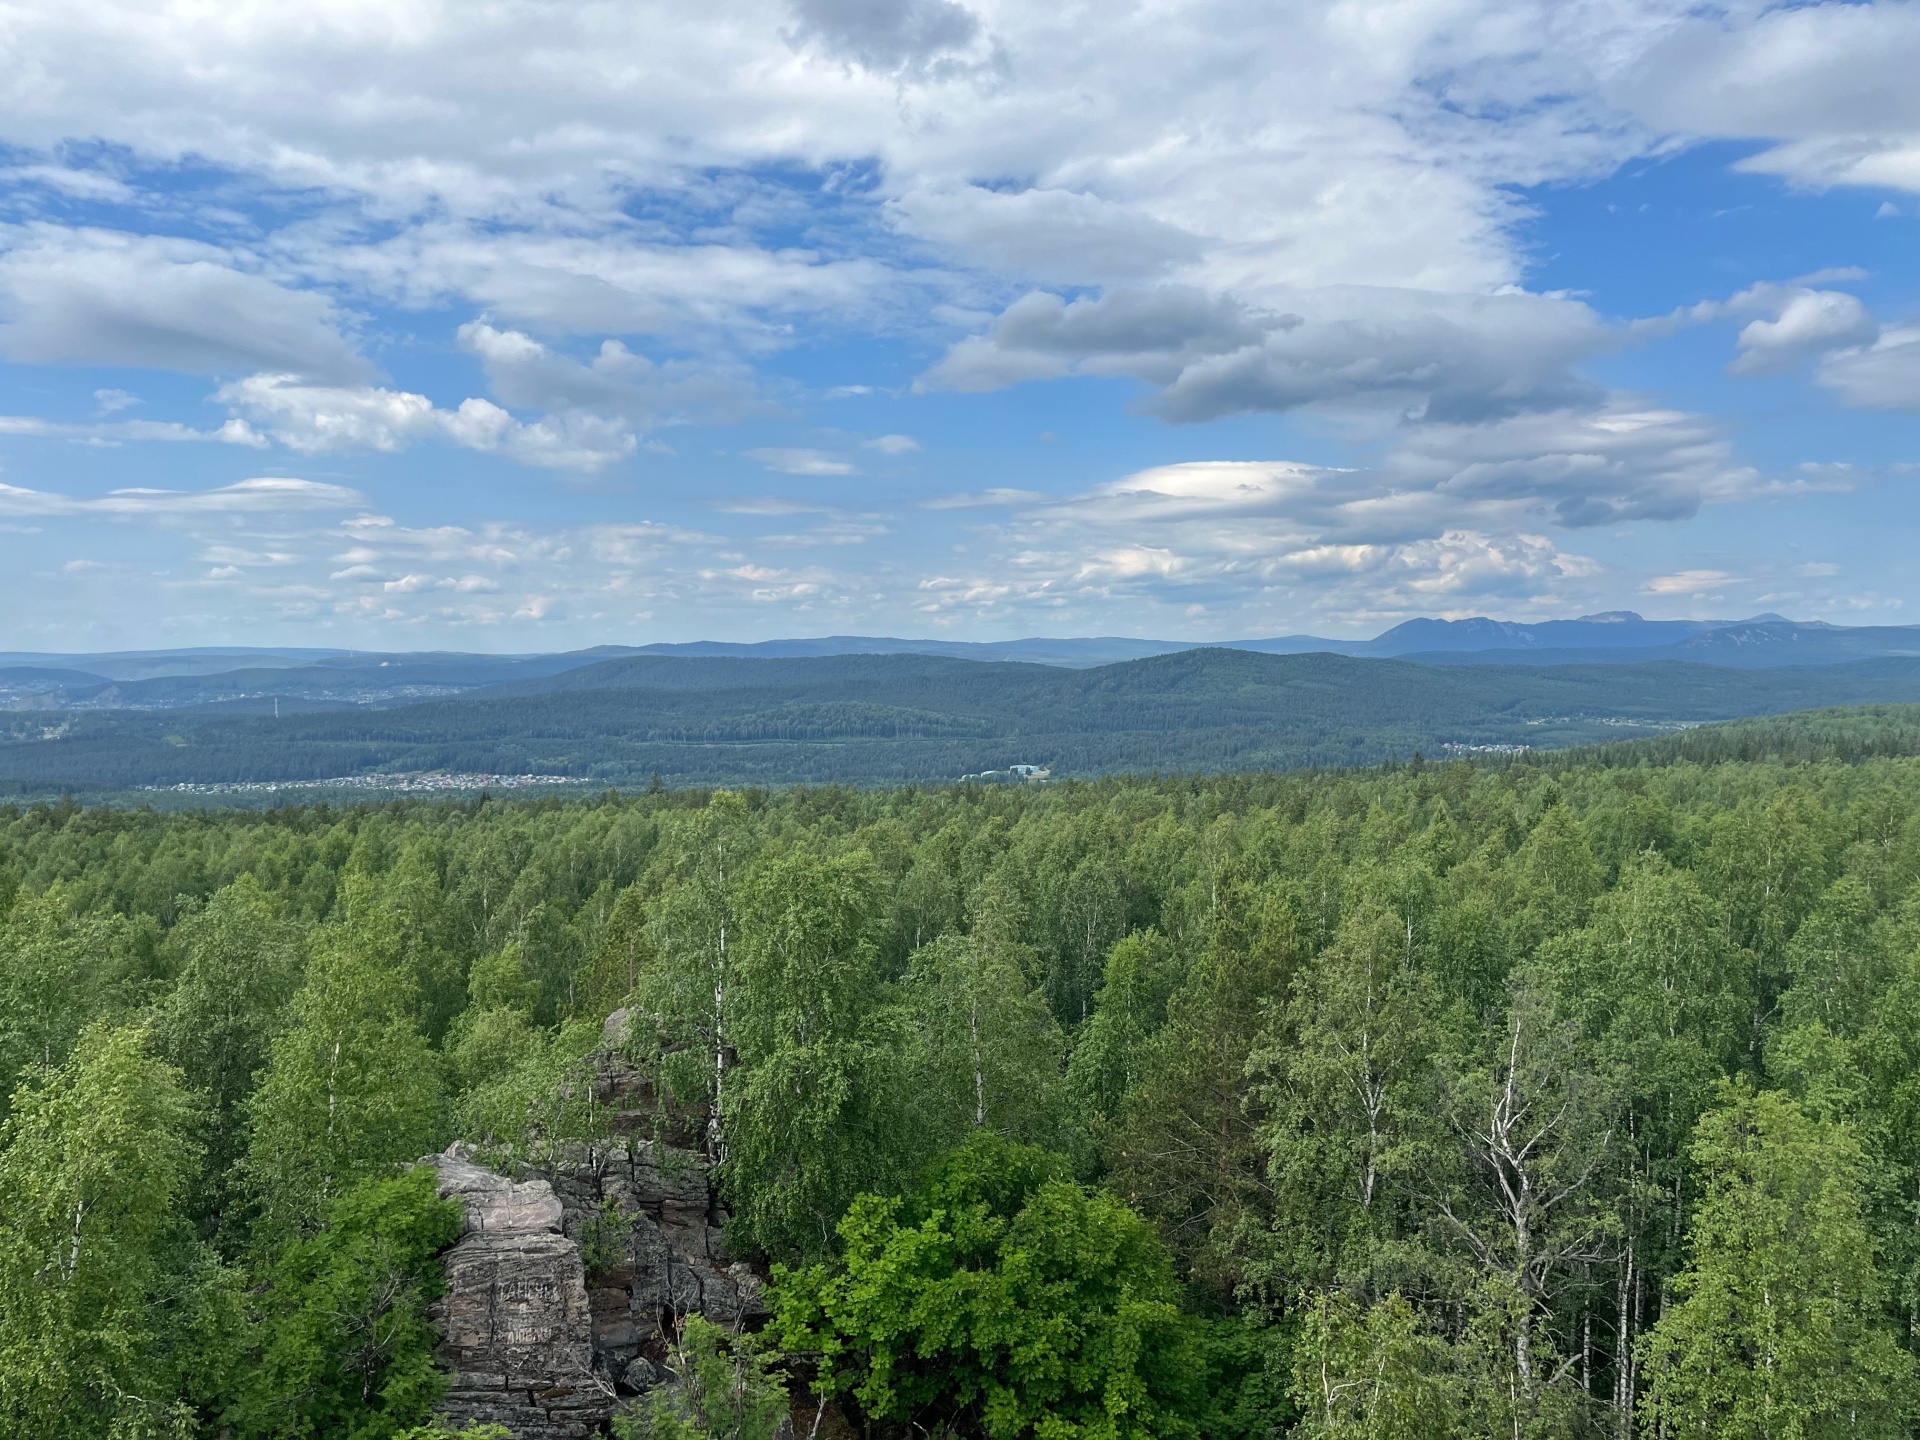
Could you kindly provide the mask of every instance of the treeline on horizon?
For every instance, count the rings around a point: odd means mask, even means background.
[[[1638,728],[1690,724],[1820,705],[1920,702],[1920,659],[1898,658],[1753,671],[1693,664],[1427,666],[1399,660],[1198,650],[1084,670],[911,655],[863,655],[781,660],[657,657],[616,661],[461,697],[392,708],[261,716],[208,707],[170,711],[0,711],[0,796],[101,795],[146,786],[316,780],[379,771],[558,774],[597,784],[636,785],[657,772],[673,785],[890,784],[937,782],[1026,761],[1082,778],[1121,773],[1275,769],[1381,763],[1391,756],[1440,755],[1447,744],[1557,747],[1606,741]]]
[[[703,1112],[737,1251],[775,1266],[776,1336],[878,1434],[1094,1437],[1912,1436],[1920,1409],[1920,762],[1906,711],[1763,722],[1539,765],[1400,764],[1386,769],[993,787],[675,791],[621,798],[152,814],[72,805],[0,808],[0,1433],[62,1436],[430,1435],[435,1254],[460,1228],[412,1160],[464,1137],[504,1165],[529,1165],[600,1133],[586,1074],[612,1009],[631,1009],[627,1059],[653,1069],[666,1104]],[[935,1363],[937,1333],[990,1288],[1003,1341],[1038,1369]],[[620,1433],[681,1437],[721,1430],[656,1405]],[[767,1384],[768,1356],[740,1338],[729,1373]],[[1051,1253],[1067,1278],[1020,1281]]]

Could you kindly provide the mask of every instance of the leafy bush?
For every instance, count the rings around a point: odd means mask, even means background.
[[[915,1431],[978,1433],[995,1440],[1125,1440],[1193,1435],[1205,1404],[1200,1326],[1182,1313],[1169,1255],[1146,1222],[1112,1195],[1065,1179],[1064,1162],[1044,1152],[979,1131],[949,1157],[918,1191],[904,1200],[862,1195],[839,1227],[846,1249],[842,1262],[776,1273],[776,1327],[787,1348],[820,1353],[822,1393],[849,1394],[871,1418],[908,1423]]]

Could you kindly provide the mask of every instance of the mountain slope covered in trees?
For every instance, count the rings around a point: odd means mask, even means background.
[[[631,1009],[628,1055],[674,1103],[705,1106],[736,1253],[777,1264],[775,1327],[731,1369],[724,1336],[692,1331],[704,1367],[763,1386],[823,1384],[878,1435],[1275,1437],[1911,1436],[1920,1408],[1920,776],[1911,711],[1772,720],[1633,746],[1534,762],[993,788],[690,790],[620,799],[180,813],[51,806],[0,811],[0,1432],[23,1435],[412,1435],[432,1404],[433,1255],[458,1227],[408,1162],[462,1135],[509,1162],[596,1132],[578,1069],[615,1006]],[[786,1373],[766,1359],[772,1342],[815,1357]],[[658,1404],[626,1433],[667,1434]]]
[[[656,772],[671,784],[894,783],[943,780],[1026,762],[1070,776],[1359,764],[1458,746],[1556,747],[1734,717],[1841,703],[1920,701],[1920,658],[1755,671],[1667,662],[1630,666],[1426,666],[1395,660],[1198,650],[1083,670],[897,654],[781,659],[638,657],[617,659],[451,699],[376,711],[243,717],[215,711],[16,713],[0,720],[0,794],[51,795],[191,783],[298,781],[385,771],[558,774],[597,784],[642,785]]]

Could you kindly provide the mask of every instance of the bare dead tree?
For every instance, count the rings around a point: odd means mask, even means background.
[[[1565,1360],[1541,1349],[1540,1327],[1553,1297],[1592,1266],[1617,1260],[1614,1217],[1599,1191],[1612,1162],[1616,1107],[1615,1088],[1582,1044],[1576,1028],[1555,1019],[1546,998],[1522,988],[1480,1062],[1444,1075],[1441,1090],[1446,1117],[1459,1142],[1456,1169],[1429,1186],[1428,1200],[1481,1275],[1508,1292],[1514,1311],[1509,1333],[1515,1397],[1513,1432],[1517,1440],[1545,1391],[1565,1379],[1580,1362],[1578,1347]]]

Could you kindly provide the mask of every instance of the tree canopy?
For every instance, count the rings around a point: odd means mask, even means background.
[[[783,1274],[779,1341],[681,1334],[705,1380],[665,1393],[644,1424],[758,1434],[781,1383],[803,1396],[817,1374],[877,1440],[943,1427],[957,1436],[1477,1437],[1913,1435],[1920,1295],[1920,762],[1873,739],[1871,717],[1825,717],[1808,751],[1785,720],[1754,727],[1751,745],[1691,740],[1547,760],[993,787],[800,788],[168,813],[62,804],[0,811],[0,1431],[87,1437],[431,1434],[433,1298],[448,1215],[409,1166],[460,1137],[504,1167],[536,1170],[607,1130],[600,1076],[618,1055],[643,1135],[703,1155],[732,1257]]]

